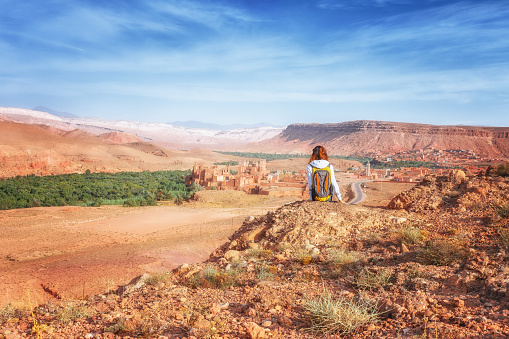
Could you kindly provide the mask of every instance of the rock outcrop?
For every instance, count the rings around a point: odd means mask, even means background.
[[[460,212],[464,212],[472,208],[477,209],[502,205],[509,195],[509,186],[506,178],[501,177],[467,176],[462,170],[454,170],[447,176],[442,176],[430,175],[426,176],[420,184],[415,186],[411,190],[403,192],[392,199],[388,205],[389,209],[403,209],[414,212],[421,212],[427,210],[437,210],[442,207],[455,209]],[[485,206],[488,202],[490,206]]]

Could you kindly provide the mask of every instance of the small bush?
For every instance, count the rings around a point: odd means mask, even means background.
[[[419,267],[414,267],[408,272],[407,279],[409,280],[417,278],[429,278],[429,274],[425,273],[425,272],[420,270]]]
[[[509,204],[504,205],[500,206],[497,209],[497,213],[503,218],[508,218],[509,216]]]
[[[382,241],[383,236],[381,233],[377,232],[370,232],[364,239],[364,241],[369,245],[374,245],[380,243],[381,239]]]
[[[167,281],[169,277],[166,273],[157,273],[150,275],[146,280],[146,284],[149,285],[157,285],[157,284],[162,282],[163,283]]]
[[[350,333],[360,326],[370,323],[375,322],[378,318],[380,314],[378,310],[377,304],[364,299],[360,299],[356,300],[343,298],[333,299],[329,293],[306,301],[303,307],[308,313],[311,323],[309,330],[316,332],[327,334],[339,333],[340,334],[346,334]]]
[[[468,256],[468,249],[463,244],[463,243],[456,239],[436,239],[428,242],[418,255],[418,259],[424,264],[429,264],[439,266],[447,266],[459,260],[465,260]]]
[[[190,282],[191,286],[205,288],[227,288],[238,284],[238,280],[239,270],[232,269],[223,272],[214,267],[207,267],[193,276]]]
[[[75,321],[77,319],[83,318],[87,318],[95,314],[95,311],[91,308],[82,303],[77,304],[73,303],[63,308],[55,310],[55,318],[59,323],[64,324]]]
[[[496,169],[495,173],[497,176],[501,176],[505,177],[509,176],[509,162],[504,165],[499,165]]]
[[[268,266],[265,265],[258,267],[257,272],[258,279],[261,281],[272,281],[277,279],[277,268],[273,266]]]
[[[307,265],[314,261],[316,261],[317,257],[312,255],[311,251],[303,248],[299,248],[295,250],[294,251],[294,259],[304,265]]]
[[[249,258],[259,258],[263,256],[264,256],[264,250],[260,248],[251,248],[253,249],[248,249],[246,252],[246,257]]]
[[[502,246],[509,246],[509,229],[503,229],[499,231],[500,237],[500,242]]]
[[[280,253],[284,252],[288,249],[290,248],[290,244],[286,243],[288,242],[285,242],[277,244],[275,248],[274,249],[275,252],[279,252]]]
[[[353,265],[358,262],[361,258],[361,257],[358,253],[345,251],[346,250],[332,250],[329,254],[329,260],[335,267],[340,268],[347,268]]]
[[[393,274],[392,270],[388,268],[383,268],[377,271],[371,271],[367,269],[362,270],[355,279],[354,282],[355,287],[362,290],[367,290],[376,289],[385,286],[389,283],[392,278]]]
[[[116,333],[120,331],[124,331],[130,333],[146,338],[158,337],[170,328],[170,325],[163,315],[158,312],[150,311],[144,311],[140,317],[136,317],[120,322],[115,325],[108,328],[108,331],[105,328],[105,332],[109,332]]]
[[[10,320],[16,318],[21,318],[29,315],[30,311],[28,309],[24,308],[15,307],[10,304],[8,304],[8,305],[1,309],[0,310],[0,323],[8,322]]]
[[[425,240],[425,235],[426,235],[425,231],[422,230],[418,228],[410,227],[406,227],[408,228],[401,229],[398,234],[398,240],[402,243],[409,245],[416,244],[424,240]]]
[[[124,206],[129,207],[139,207],[140,205],[140,204],[139,200],[133,199],[128,199],[124,202]]]

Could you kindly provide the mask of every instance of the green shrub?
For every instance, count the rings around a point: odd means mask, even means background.
[[[246,257],[249,258],[260,258],[262,255],[263,257],[264,250],[261,248],[252,248],[247,250],[246,251]]]
[[[291,247],[289,243],[285,242],[281,243],[279,243],[275,246],[274,251],[280,253],[284,252]]]
[[[360,326],[377,321],[380,314],[376,303],[363,299],[347,299],[343,298],[333,299],[329,293],[307,300],[303,307],[309,317],[311,324],[309,328],[312,332],[316,332],[326,334],[332,334],[336,333],[343,334],[347,334],[352,332]]]
[[[124,206],[129,207],[136,207],[140,206],[139,200],[132,199],[128,199],[124,202]]]

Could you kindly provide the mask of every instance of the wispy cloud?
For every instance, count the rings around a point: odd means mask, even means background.
[[[352,0],[348,1],[336,0],[320,0],[317,4],[318,7],[324,9],[332,10],[344,8],[367,7],[382,7],[397,4],[410,4],[413,2],[410,0]]]

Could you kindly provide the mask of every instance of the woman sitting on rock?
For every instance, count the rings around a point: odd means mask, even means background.
[[[333,166],[329,162],[329,158],[325,149],[323,146],[316,146],[313,150],[307,169],[309,196],[310,200],[315,201],[331,201],[334,194],[336,195],[340,203],[342,203],[341,196],[338,185],[335,179]]]

